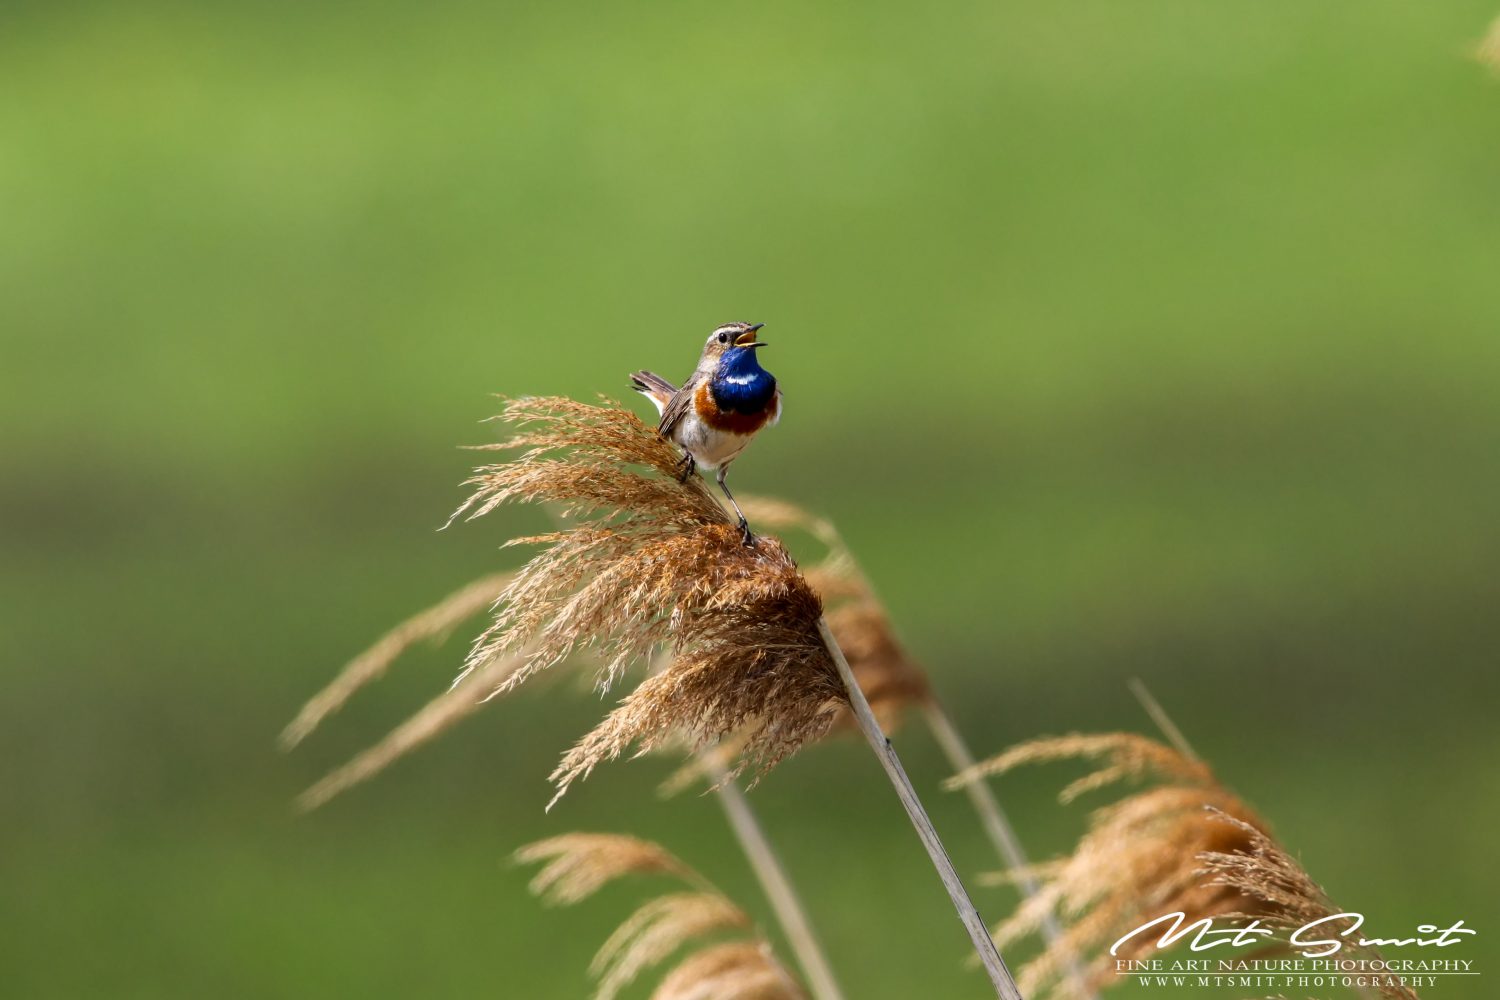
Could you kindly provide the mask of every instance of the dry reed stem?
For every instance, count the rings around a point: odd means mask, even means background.
[[[1042,888],[993,932],[1002,948],[1039,931],[1046,913],[1055,908],[1069,924],[1061,941],[1050,944],[1022,970],[1019,984],[1032,997],[1076,997],[1079,988],[1064,977],[1069,955],[1094,956],[1087,968],[1093,986],[1113,985],[1115,962],[1144,956],[1156,947],[1156,936],[1137,935],[1125,941],[1111,954],[1106,949],[1147,920],[1181,911],[1189,923],[1208,917],[1242,922],[1258,918],[1264,926],[1287,929],[1340,912],[1299,864],[1270,838],[1267,825],[1239,798],[1220,784],[1205,763],[1132,733],[1050,737],[1021,744],[952,778],[950,787],[1027,764],[1077,758],[1094,761],[1095,771],[1063,788],[1060,801],[1122,780],[1152,777],[1159,781],[1091,813],[1088,830],[1070,855],[1008,876],[1030,875]],[[1414,1000],[1409,990],[1381,988],[1393,1000]]]
[[[995,795],[985,781],[965,782],[963,790],[979,818],[981,826],[1002,861],[1014,875],[1011,881],[1019,890],[1024,901],[1041,895],[1041,883],[1013,827]],[[955,724],[935,698],[929,698],[924,708],[924,715],[929,729],[951,767],[960,773],[976,765],[973,755]],[[1047,946],[1057,948],[1071,983],[1072,991],[1079,1000],[1094,1000],[1096,994],[1090,987],[1080,959],[1064,942],[1064,931],[1052,907],[1048,905],[1039,917],[1039,930]]]
[[[1022,995],[956,871],[944,846],[889,739],[885,736],[848,663],[825,620],[819,620],[819,633],[836,665],[840,677],[848,693],[850,707],[856,723],[883,768],[934,866],[964,927],[969,934],[977,956],[1000,1000],[1022,1000]]]
[[[826,616],[829,626],[844,652],[883,728],[888,732],[898,728],[908,707],[930,703],[932,694],[925,672],[915,663],[897,639],[884,608],[875,600],[857,600],[834,607]],[[853,728],[854,723],[846,707],[833,722],[836,727]]]
[[[409,618],[381,637],[375,644],[351,661],[331,683],[306,703],[279,738],[283,749],[292,749],[307,736],[329,715],[337,711],[361,688],[381,676],[400,655],[415,644],[430,639],[441,640],[456,626],[494,604],[510,580],[511,573],[503,573],[484,577],[472,582],[433,606]]]
[[[1146,684],[1138,677],[1130,679],[1127,685],[1132,694],[1168,741],[1182,756],[1195,761],[1201,760],[1181,730],[1150,691]]]
[[[612,1000],[645,971],[662,963],[685,944],[728,931],[749,931],[751,919],[697,872],[655,843],[624,835],[572,833],[529,844],[515,852],[517,862],[544,864],[529,886],[533,893],[549,903],[568,905],[584,900],[611,882],[629,875],[666,875],[689,885],[691,890],[660,895],[639,907],[613,932],[592,961],[588,973],[598,981],[595,1000]],[[689,957],[666,976],[654,996],[719,998],[736,996],[769,1000],[806,1000],[803,991],[774,958],[767,943],[758,938],[711,946]]]

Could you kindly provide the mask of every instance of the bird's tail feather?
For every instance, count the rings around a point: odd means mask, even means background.
[[[677,390],[670,382],[660,376],[648,371],[639,371],[631,374],[631,387],[651,399],[660,412],[665,407]]]

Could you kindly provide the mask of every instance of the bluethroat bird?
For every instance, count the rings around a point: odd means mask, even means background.
[[[736,322],[720,325],[710,334],[696,369],[680,388],[650,371],[634,372],[631,387],[651,399],[661,413],[658,433],[684,449],[679,476],[684,483],[698,467],[716,470],[716,482],[736,512],[746,546],[755,544],[746,519],[726,484],[728,467],[761,428],[776,423],[781,413],[781,393],[774,376],[760,366],[755,350],[766,345],[755,337],[764,324]]]

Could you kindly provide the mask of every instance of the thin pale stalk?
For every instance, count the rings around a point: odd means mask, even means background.
[[[1195,761],[1201,760],[1184,735],[1140,678],[1131,678],[1128,684],[1131,691],[1148,715],[1158,727],[1171,744],[1186,757]]]
[[[726,768],[710,749],[699,757],[715,783],[715,790],[727,819],[767,898],[807,980],[815,1000],[843,1000],[843,995],[794,887],[743,793],[734,783]]]
[[[1029,861],[1016,834],[987,783],[972,782],[965,785],[965,790],[985,832],[1004,864],[1019,875],[1015,883],[1027,899],[1039,894],[1040,884],[1028,871]],[[967,744],[936,697],[930,694],[923,703],[924,718],[931,733],[957,774],[975,763]],[[817,520],[808,529],[833,552],[843,552],[849,560],[854,574],[873,598],[879,600],[873,584],[854,560],[841,536],[830,522]],[[1097,994],[1087,987],[1085,977],[1075,955],[1069,955],[1068,970],[1078,1000],[1097,1000]],[[1045,940],[1051,945],[1062,941],[1063,930],[1050,908],[1044,916],[1042,929]]]
[[[1016,874],[1015,883],[1027,899],[1037,895],[1042,887],[1029,871],[1030,862],[1014,830],[988,783],[983,780],[965,783],[964,789],[988,838],[1007,868]],[[924,720],[955,773],[961,773],[976,763],[966,742],[943,706],[930,696],[922,705]],[[1083,1000],[1096,1000],[1097,994],[1087,986],[1087,981],[1076,955],[1070,953],[1067,960],[1067,972],[1072,981],[1075,995]],[[1042,919],[1042,933],[1049,945],[1057,945],[1063,941],[1063,929],[1050,907]]]
[[[971,939],[975,950],[1001,1000],[1024,1000],[983,920],[972,902],[898,757],[875,717],[841,649],[824,619],[819,619],[819,632],[845,686],[855,720],[887,774]]]

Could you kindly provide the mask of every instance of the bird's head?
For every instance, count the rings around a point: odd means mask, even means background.
[[[716,367],[723,361],[752,356],[755,349],[766,345],[756,339],[756,334],[765,324],[759,323],[732,322],[720,325],[709,336],[705,346],[700,367]]]

